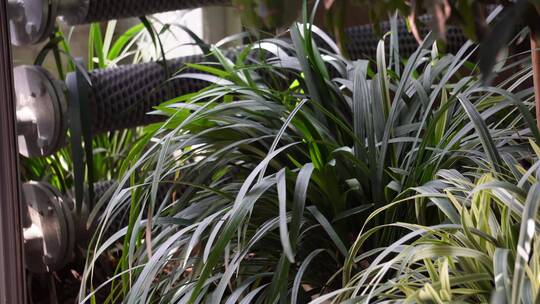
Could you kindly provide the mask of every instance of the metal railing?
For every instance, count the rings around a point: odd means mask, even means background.
[[[23,262],[23,244],[21,216],[18,164],[18,156],[15,123],[15,112],[10,43],[10,34],[8,26],[7,5],[8,0],[0,0],[0,304],[12,304],[25,303],[25,272]]]

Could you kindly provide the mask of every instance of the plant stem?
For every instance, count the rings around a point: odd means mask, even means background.
[[[535,97],[536,111],[536,116],[537,126],[540,131],[540,31],[531,28],[530,40],[532,56],[532,63],[534,86]]]

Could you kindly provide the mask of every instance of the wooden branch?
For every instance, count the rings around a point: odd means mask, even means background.
[[[530,39],[532,64],[533,76],[534,88],[535,96],[536,114],[537,126],[540,131],[540,30],[536,27],[530,27],[531,29]]]

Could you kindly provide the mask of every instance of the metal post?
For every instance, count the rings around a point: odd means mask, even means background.
[[[0,304],[14,304],[25,303],[25,271],[23,261],[23,237],[21,221],[21,215],[18,164],[18,156],[16,136],[14,98],[11,56],[10,51],[10,33],[8,25],[8,0],[0,0]]]

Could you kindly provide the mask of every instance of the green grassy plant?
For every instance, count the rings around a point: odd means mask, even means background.
[[[391,300],[397,302],[416,303],[536,303],[540,298],[540,258],[538,233],[540,197],[537,175],[538,161],[528,169],[516,164],[516,176],[509,177],[479,170],[472,170],[465,175],[455,170],[440,170],[436,179],[412,190],[411,196],[396,204],[414,204],[417,199],[429,198],[428,203],[436,206],[444,213],[452,212],[456,215],[435,226],[427,226],[397,222],[388,224],[401,227],[409,231],[405,236],[388,246],[380,249],[369,266],[350,277],[351,267],[360,267],[358,261],[368,258],[368,254],[358,252],[362,242],[379,229],[386,229],[383,225],[361,233],[347,259],[353,263],[344,266],[344,287],[336,300],[354,299],[359,303],[384,303]],[[534,143],[535,151],[540,151]]]
[[[89,257],[80,296],[82,302],[91,301],[94,293],[104,286],[112,286],[108,302],[124,301],[130,303],[166,302],[283,303],[323,302],[327,298],[356,296],[373,272],[362,271],[361,263],[377,268],[377,259],[361,258],[375,256],[407,236],[411,227],[441,225],[449,221],[457,225],[465,211],[450,202],[430,198],[435,189],[427,187],[440,173],[465,168],[492,173],[493,178],[518,175],[515,164],[532,156],[528,139],[540,140],[531,113],[532,90],[521,87],[531,77],[525,59],[499,69],[500,74],[517,65],[524,67],[496,86],[482,86],[476,67],[468,61],[476,49],[469,42],[455,55],[441,55],[427,40],[409,59],[400,60],[397,44],[387,48],[381,40],[377,57],[370,61],[350,61],[344,58],[329,37],[306,23],[294,25],[290,30],[292,43],[269,39],[252,44],[233,60],[226,58],[218,48],[212,48],[213,59],[207,65],[192,65],[201,73],[179,74],[174,77],[206,79],[216,83],[200,92],[178,97],[157,107],[156,112],[168,117],[167,122],[148,127],[144,138],[132,149],[119,186],[110,197]],[[93,286],[92,275],[98,256],[116,247],[119,264],[116,276],[101,286]],[[130,216],[128,225],[107,240],[103,233],[126,213]],[[316,34],[329,46],[325,49],[318,48],[311,36]],[[162,200],[158,192],[162,185],[170,185],[170,190]],[[451,269],[452,263],[433,261],[440,269]],[[414,196],[409,189],[424,190],[425,194]],[[365,239],[361,231],[374,231]],[[434,284],[424,294],[440,287]]]

